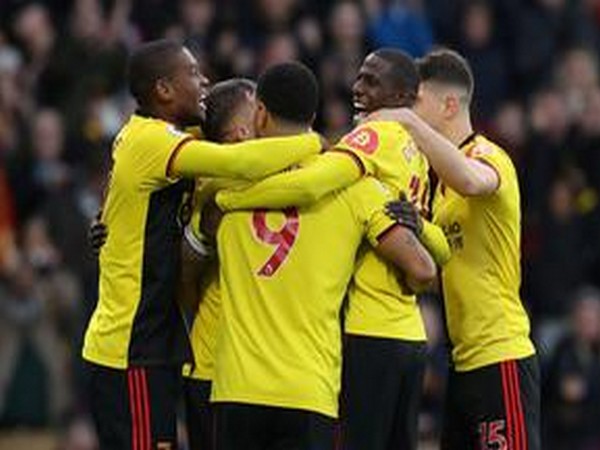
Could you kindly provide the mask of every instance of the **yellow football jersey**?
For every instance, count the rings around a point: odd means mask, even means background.
[[[221,294],[220,289],[218,261],[214,263],[203,276],[203,284],[200,295],[200,302],[191,329],[190,338],[194,359],[193,364],[185,364],[183,371],[184,377],[202,380],[212,380],[214,368],[214,355],[220,317],[221,311]]]
[[[190,338],[194,359],[194,363],[184,365],[183,376],[201,380],[212,380],[213,376],[215,347],[221,310],[221,297],[218,262],[216,259],[203,276],[199,304],[191,329]],[[244,183],[237,180],[223,179],[198,179],[196,185],[196,189],[194,197],[194,211],[190,223],[191,231],[197,239],[202,239],[200,228],[201,213],[203,205],[219,190],[239,186]]]
[[[516,172],[508,155],[499,147],[480,135],[475,135],[460,148],[468,157],[475,158],[487,164],[497,172],[500,182],[498,189],[488,196],[463,197],[442,184],[438,186],[433,206],[434,222],[443,228],[452,249],[452,257],[442,270],[442,281],[448,328],[453,348],[453,360],[457,370],[466,371],[502,361],[531,356],[535,351],[529,336],[530,327],[528,318],[519,295],[520,279],[520,195]]]
[[[115,139],[112,156],[113,164],[102,219],[110,231],[100,254],[99,299],[84,338],[83,356],[86,360],[105,366],[122,369],[132,364],[179,364],[190,356],[186,330],[175,297],[180,258],[180,243],[181,223],[186,221],[185,196],[191,199],[193,180],[174,180],[166,176],[169,159],[179,146],[193,138],[164,121],[133,115]]]
[[[372,249],[366,247],[360,251],[357,261],[354,278],[349,290],[349,308],[347,312],[345,327],[347,333],[351,334],[416,341],[424,341],[426,337],[424,325],[415,296],[404,294],[398,280],[397,269],[389,265],[375,254]],[[397,122],[369,122],[356,128],[336,144],[336,149],[350,152],[359,159],[366,173],[375,177],[383,183],[396,198],[402,190],[411,201],[421,209],[427,208],[428,190],[428,162],[418,150],[407,131]]]
[[[337,417],[341,366],[341,326],[339,318],[341,304],[354,269],[356,252],[365,235],[372,243],[395,223],[384,214],[384,204],[391,198],[380,183],[369,177],[346,189],[332,194],[310,207],[269,212],[262,210],[229,213],[224,217],[218,233],[218,247],[221,266],[222,314],[215,356],[215,376],[213,382],[212,401],[258,404],[312,411],[333,417]]]

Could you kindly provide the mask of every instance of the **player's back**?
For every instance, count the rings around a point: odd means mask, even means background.
[[[383,205],[389,197],[377,180],[366,178],[348,189],[332,194],[311,207],[268,212],[263,210],[230,213],[225,216],[219,230],[218,238],[221,269],[223,311],[220,334],[217,344],[215,382],[213,392],[213,401],[239,402],[309,410],[333,417],[337,415],[337,399],[340,387],[341,341],[340,307],[353,271],[356,252],[365,234],[372,242],[394,223],[383,213]]]
[[[349,291],[350,302],[346,322],[346,331],[351,334],[419,341],[424,341],[426,337],[423,321],[414,295],[402,293],[403,289],[398,280],[397,270],[384,262],[370,248],[366,247],[360,250],[353,282]],[[426,208],[428,193],[428,162],[418,150],[407,131],[400,124],[393,122],[376,121],[359,126],[345,137],[337,147],[349,152],[359,158],[367,174],[374,176],[390,190],[393,196],[397,198],[400,192],[404,192],[409,200],[422,209]]]
[[[203,274],[199,291],[199,300],[197,310],[190,331],[190,341],[195,363],[184,365],[184,376],[195,379],[204,380],[212,380],[214,364],[214,352],[218,330],[218,325],[221,312],[221,297],[219,277],[219,260],[215,258],[208,266]],[[185,231],[186,239],[196,245],[204,245],[200,224],[203,208],[218,190],[237,187],[246,183],[240,180],[221,178],[198,178],[196,182],[193,203],[193,211],[189,225]]]

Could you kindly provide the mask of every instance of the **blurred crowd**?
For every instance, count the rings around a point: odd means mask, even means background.
[[[92,450],[96,442],[86,419],[86,400],[79,394],[81,383],[79,352],[82,333],[96,298],[97,265],[86,241],[87,226],[99,207],[105,170],[110,161],[110,141],[134,106],[122,82],[127,52],[139,42],[164,36],[184,40],[199,58],[211,81],[236,76],[253,77],[270,64],[291,59],[303,60],[319,77],[322,100],[316,128],[333,141],[352,126],[350,85],[367,51],[382,46],[400,47],[417,58],[437,45],[451,46],[464,54],[472,65],[476,82],[474,113],[477,128],[505,146],[520,173],[523,210],[523,296],[531,315],[544,373],[545,449],[600,449],[600,279],[600,0],[330,0],[1,0],[0,5],[0,431],[25,428],[58,430],[60,449]],[[434,443],[440,424],[446,362],[443,328],[437,299],[423,299],[423,310],[428,326],[431,353],[421,425],[422,441]]]

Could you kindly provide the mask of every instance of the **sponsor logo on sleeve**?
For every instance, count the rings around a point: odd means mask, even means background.
[[[379,138],[377,133],[374,129],[367,127],[362,127],[353,131],[344,137],[343,142],[351,148],[362,152],[366,154],[372,154],[377,150],[379,143]]]

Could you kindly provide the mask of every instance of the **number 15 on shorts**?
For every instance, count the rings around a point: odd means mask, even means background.
[[[505,420],[493,420],[495,421],[484,422],[480,422],[479,427],[480,450],[513,450],[508,448],[505,436]]]

